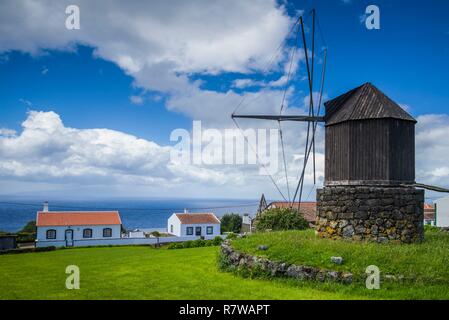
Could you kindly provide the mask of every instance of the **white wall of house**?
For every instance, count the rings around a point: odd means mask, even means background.
[[[181,222],[177,216],[175,215],[177,214],[172,214],[168,220],[167,225],[167,232],[176,236],[181,236]]]
[[[181,224],[181,232],[180,236],[190,236],[188,233],[188,228],[192,228],[193,233],[192,235],[196,236],[196,227],[201,228],[201,236],[205,237],[208,236],[212,236],[212,237],[220,235],[220,224]],[[212,227],[212,232],[211,234],[207,234],[207,227]]]
[[[93,246],[126,245],[153,245],[158,243],[160,244],[176,242],[182,242],[191,240],[195,240],[201,238],[198,236],[181,237],[173,236],[171,237],[149,238],[118,238],[110,239],[112,238],[94,239],[82,239],[74,241],[74,247]],[[61,247],[65,246],[65,241],[37,241],[36,244],[37,247],[43,247],[52,246]],[[210,240],[216,236],[206,236],[205,239]],[[226,238],[226,235],[219,235],[224,239]]]
[[[435,214],[436,226],[441,227],[449,227],[449,196],[446,196],[435,201],[436,205],[436,210]]]
[[[101,241],[108,239],[121,239],[121,225],[96,225],[92,226],[86,225],[81,225],[79,226],[41,226],[37,227],[37,231],[36,242],[37,246],[50,246],[48,245],[65,246],[66,244],[66,230],[73,230],[73,240],[75,241],[79,240],[90,241],[100,241],[98,245],[101,245]],[[56,231],[56,239],[47,239],[47,231],[51,229]],[[83,229],[92,229],[92,238],[83,238]],[[111,237],[103,237],[103,229],[110,228],[112,231]]]

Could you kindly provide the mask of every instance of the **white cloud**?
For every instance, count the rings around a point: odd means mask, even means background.
[[[422,115],[417,118],[416,135],[416,164],[417,168],[416,173],[416,178],[417,182],[433,184],[445,187],[449,187],[449,164],[448,160],[449,150],[449,141],[447,138],[449,135],[449,115],[443,114],[430,114],[426,115]]]
[[[2,192],[20,192],[24,185],[18,182],[26,182],[29,189],[34,185],[57,185],[59,190],[77,187],[82,190],[89,190],[96,185],[102,193],[110,194],[112,188],[123,188],[122,196],[133,196],[147,190],[153,195],[163,196],[173,193],[177,195],[198,195],[206,193],[210,196],[253,197],[262,191],[275,199],[279,196],[267,177],[259,175],[259,165],[199,165],[175,163],[170,161],[171,146],[165,146],[118,131],[106,129],[81,129],[66,127],[58,114],[51,112],[30,111],[26,119],[22,124],[22,131],[18,133],[7,129],[0,130],[0,186],[6,181],[14,181],[21,189],[15,190],[11,187],[7,189],[2,188]],[[289,175],[292,189],[301,165],[301,161],[293,159],[293,147],[289,145],[286,149]],[[320,129],[317,141],[317,167],[319,176],[323,175],[322,133]],[[294,130],[284,125],[285,139],[303,140],[303,130]],[[272,176],[286,195],[286,185],[283,170]],[[311,165],[305,178],[309,188],[312,180]],[[243,150],[236,151],[241,153],[248,152],[248,147]]]
[[[4,128],[0,128],[0,136],[9,136],[7,137],[14,136],[16,133],[16,131],[14,130]]]
[[[0,42],[0,51],[17,50],[38,54],[46,49],[72,49],[75,42],[84,43],[95,47],[98,56],[115,62],[130,74],[136,73],[145,68],[160,64],[170,65],[170,72],[199,72],[216,73],[224,71],[246,72],[252,68],[261,68],[260,64],[269,59],[276,46],[285,35],[291,21],[282,6],[277,5],[274,0],[260,0],[249,2],[235,0],[231,1],[202,1],[138,2],[124,3],[120,1],[108,1],[107,5],[86,0],[70,1],[60,1],[40,0],[38,1],[3,1],[0,5],[0,30],[2,34]],[[65,30],[65,7],[69,4],[76,4],[80,7],[81,30]]]
[[[201,89],[201,80],[192,81],[188,78],[194,73],[218,75],[223,72],[238,72],[247,76],[263,70],[289,29],[292,20],[275,0],[233,1],[164,1],[126,2],[112,0],[106,5],[100,2],[83,0],[71,1],[30,0],[25,2],[1,1],[0,6],[0,51],[18,50],[35,55],[45,54],[46,50],[75,50],[77,42],[94,47],[96,56],[115,63],[135,79],[135,86],[164,93],[166,106],[169,111],[182,113],[193,119],[201,119],[206,127],[233,128],[230,115],[244,97],[243,113],[278,113],[287,77],[260,83],[260,92],[244,92],[239,94],[232,90],[221,92]],[[84,181],[87,185],[104,181],[113,181],[119,184],[134,183],[151,184],[157,182],[168,188],[174,185],[199,182],[228,186],[235,191],[235,185],[245,183],[252,195],[268,189],[274,190],[267,177],[254,176],[258,168],[212,167],[183,167],[169,165],[166,158],[167,148],[120,132],[104,129],[77,129],[65,127],[58,115],[51,113],[39,113],[31,112],[25,122],[21,135],[1,139],[0,175],[25,179],[38,179],[73,181]],[[293,155],[305,142],[305,124],[283,124],[288,160],[291,168],[290,176],[296,175],[301,163],[293,159]],[[70,3],[80,6],[81,30],[65,30],[65,7]],[[288,71],[288,51],[284,51],[274,61],[275,71]],[[278,124],[247,121],[243,126],[258,128],[270,128]],[[303,57],[298,51],[291,72],[298,72]],[[296,108],[285,107],[284,113],[305,113],[303,104]],[[243,89],[251,84],[246,78],[235,86]],[[302,97],[295,96],[291,87],[287,96],[301,102]],[[131,103],[142,103],[138,96],[130,96]],[[275,178],[282,185],[282,174]],[[305,179],[310,183],[310,171]]]
[[[141,96],[137,95],[133,95],[129,97],[131,103],[137,105],[142,105],[144,102],[144,98]]]

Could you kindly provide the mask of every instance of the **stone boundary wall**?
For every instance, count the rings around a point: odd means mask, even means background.
[[[224,241],[221,246],[221,254],[229,266],[233,266],[237,268],[243,268],[249,270],[260,270],[274,277],[285,277],[292,278],[303,281],[306,280],[320,281],[321,282],[325,281],[340,282],[345,284],[349,284],[353,282],[353,274],[348,272],[344,272],[320,269],[320,268],[271,261],[265,258],[250,255],[239,252],[233,249],[228,241]]]
[[[317,210],[316,229],[318,236],[325,238],[354,240],[359,241],[365,240],[383,243],[387,242],[410,243],[422,241],[424,236],[423,219],[424,191],[412,187],[370,186],[327,186],[317,190]]]

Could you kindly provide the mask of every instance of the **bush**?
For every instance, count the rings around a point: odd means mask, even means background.
[[[192,248],[193,244],[193,241],[191,240],[184,242],[183,245],[184,248]]]
[[[424,225],[424,230],[430,232],[437,232],[441,230],[440,228],[435,226],[429,225]]]
[[[160,232],[156,231],[154,231],[150,233],[151,236],[152,234],[152,236],[157,238],[161,237],[161,236]]]
[[[190,240],[183,243],[172,243],[168,244],[167,249],[174,249],[193,248],[214,246],[216,246],[220,245],[223,240],[222,238],[217,236],[212,240],[206,240],[200,239],[194,240]]]
[[[223,238],[222,238],[218,236],[216,236],[211,242],[210,240],[211,244],[214,244],[212,245],[217,246],[221,245],[222,241],[223,243]]]
[[[34,242],[36,238],[36,233],[32,233],[20,232],[16,234],[18,235],[17,236],[16,241],[18,243],[23,243]]]
[[[242,226],[242,218],[241,216],[237,214],[232,213],[230,214],[226,214],[222,216],[221,221],[221,232],[229,232],[240,233]]]
[[[49,246],[47,247],[36,247],[30,248],[16,249],[12,249],[0,251],[0,255],[7,254],[17,254],[24,253],[43,252],[52,251],[56,250],[56,247],[54,246]]]
[[[205,240],[201,239],[196,239],[198,240],[194,240],[192,244],[192,247],[204,247],[205,245]]]
[[[18,232],[20,233],[36,233],[36,223],[33,219],[33,221],[29,221],[21,231]]]
[[[302,230],[308,228],[308,222],[299,214],[297,210],[292,209],[288,208],[277,208],[266,210],[255,222],[256,230],[260,231],[271,230],[275,231],[286,230]]]
[[[237,234],[233,233],[234,232],[229,232],[227,235],[227,239],[231,240],[237,238]]]

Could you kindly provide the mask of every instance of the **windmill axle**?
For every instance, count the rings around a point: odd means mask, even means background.
[[[265,120],[288,121],[293,121],[314,122],[324,122],[324,117],[320,116],[313,116],[293,115],[232,115],[232,119],[237,118],[256,119]]]

